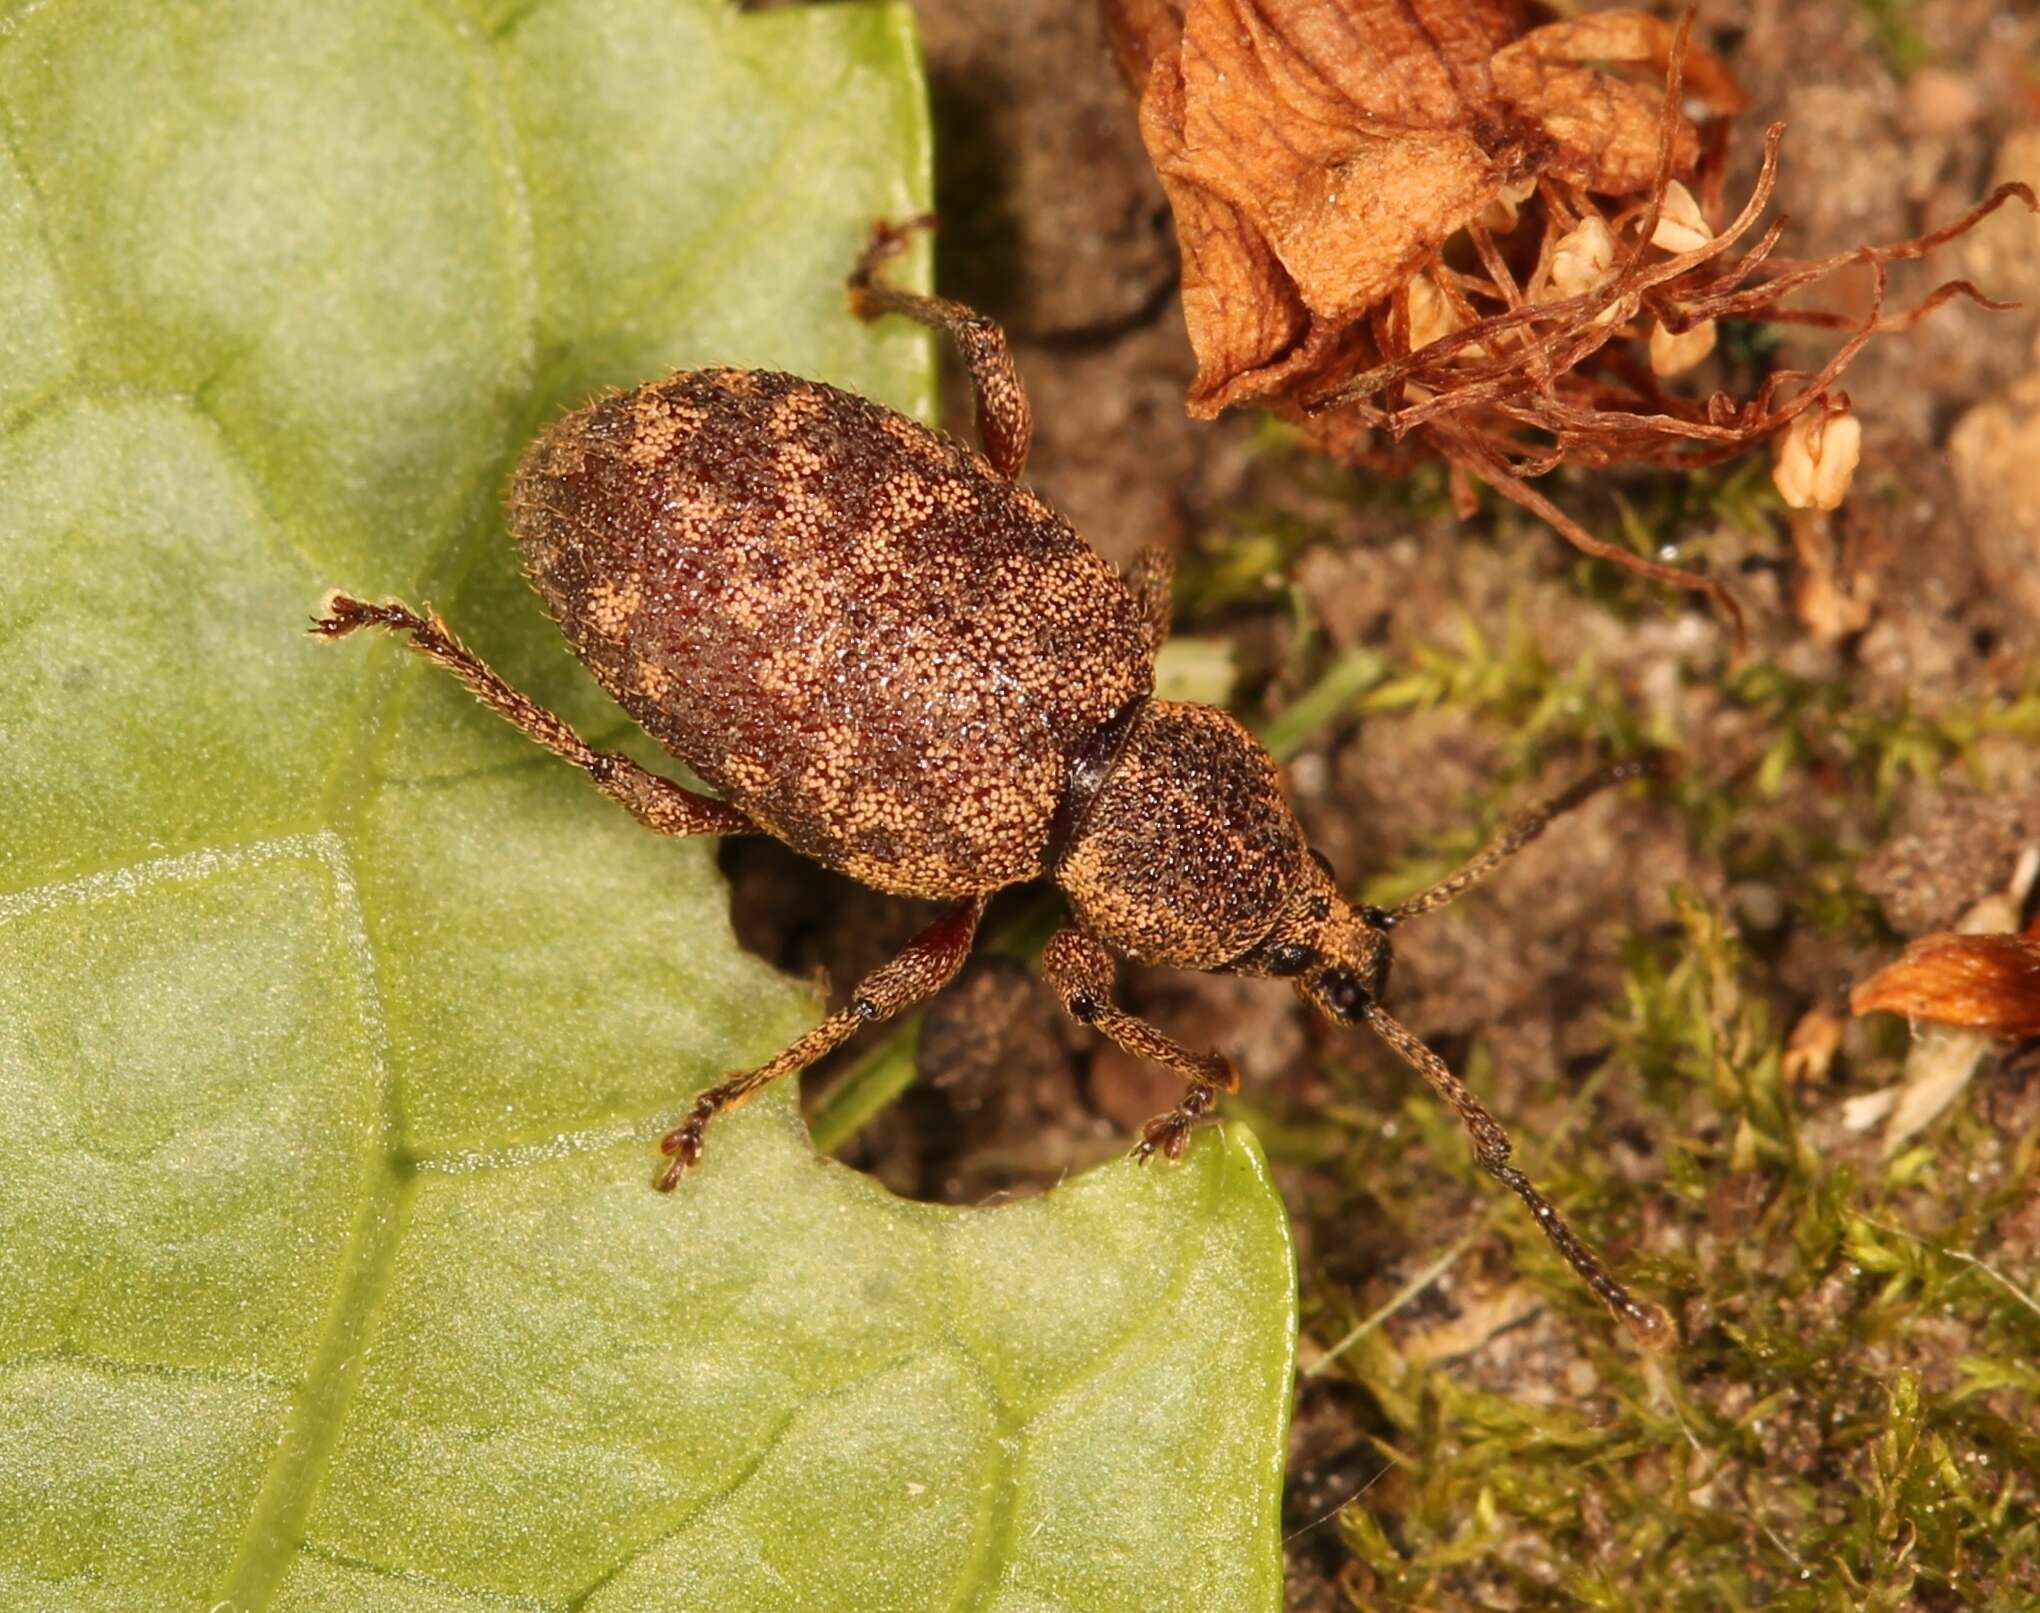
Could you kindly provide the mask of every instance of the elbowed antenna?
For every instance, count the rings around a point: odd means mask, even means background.
[[[1523,813],[1486,847],[1456,873],[1383,914],[1385,929],[1449,903],[1486,878],[1540,836],[1552,822],[1606,788],[1643,778],[1669,779],[1678,772],[1678,758],[1671,753],[1660,751],[1606,766],[1582,778],[1557,795]]]
[[[1554,1246],[1599,1298],[1608,1305],[1644,1347],[1663,1354],[1677,1346],[1677,1331],[1668,1313],[1660,1306],[1638,1299],[1609,1271],[1598,1254],[1575,1231],[1511,1160],[1512,1142],[1504,1128],[1435,1052],[1377,1004],[1366,1009],[1367,1024],[1407,1062],[1457,1114],[1472,1141],[1478,1164],[1520,1197]]]
[[[1504,1128],[1435,1052],[1376,1003],[1364,1010],[1367,1023],[1456,1113],[1472,1142],[1478,1164],[1522,1199],[1550,1241],[1596,1295],[1612,1309],[1641,1344],[1655,1352],[1667,1352],[1677,1345],[1677,1332],[1669,1314],[1661,1307],[1635,1297],[1607,1268],[1604,1262],[1511,1160],[1512,1142]],[[1383,930],[1447,904],[1490,875],[1538,837],[1557,818],[1608,787],[1646,777],[1663,779],[1677,772],[1677,758],[1669,753],[1658,752],[1601,768],[1520,816],[1458,872],[1374,919]]]

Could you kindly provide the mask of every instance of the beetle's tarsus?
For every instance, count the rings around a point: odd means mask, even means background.
[[[1140,1140],[1130,1154],[1141,1165],[1159,1151],[1172,1163],[1180,1162],[1187,1148],[1190,1137],[1198,1122],[1215,1104],[1218,1089],[1210,1085],[1192,1084],[1176,1108],[1150,1121],[1143,1127]]]
[[[773,1081],[801,1071],[871,1023],[883,1020],[933,995],[953,979],[968,954],[989,897],[981,894],[949,909],[913,939],[893,960],[862,979],[849,1005],[831,1015],[763,1065],[731,1075],[697,1095],[686,1120],[660,1137],[659,1150],[672,1161],[654,1181],[660,1191],[670,1191],[687,1169],[700,1160],[706,1127],[720,1114],[743,1106]]]
[[[672,1192],[687,1170],[699,1163],[703,1152],[705,1128],[722,1105],[711,1100],[711,1093],[698,1102],[686,1121],[665,1133],[659,1141],[659,1151],[670,1159],[653,1184],[659,1192]]]
[[[328,593],[321,602],[319,613],[312,618],[308,631],[315,636],[331,639],[344,637],[366,626],[383,626],[398,630],[415,630],[425,625],[422,619],[398,602],[368,603],[336,590]]]
[[[327,595],[309,630],[315,636],[335,641],[366,627],[379,627],[405,636],[410,649],[452,673],[476,697],[538,743],[584,771],[602,792],[655,832],[675,836],[756,834],[757,824],[737,806],[693,792],[642,767],[623,754],[593,751],[564,720],[503,680],[472,654],[430,607],[421,613],[396,600],[369,603],[336,590]]]
[[[721,1099],[721,1089],[712,1089],[697,1101],[687,1120],[664,1134],[659,1143],[660,1153],[678,1159],[684,1167],[698,1162],[702,1152],[706,1127],[723,1106]]]
[[[897,221],[881,218],[874,222],[868,239],[848,279],[854,313],[869,317],[865,310],[857,307],[858,294],[871,287],[878,269],[882,264],[903,252],[916,233],[936,228],[939,216],[930,210]]]

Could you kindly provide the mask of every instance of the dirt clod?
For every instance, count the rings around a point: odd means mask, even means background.
[[[1855,879],[1861,889],[1878,900],[1891,927],[1905,937],[1947,928],[1978,899],[2005,886],[2024,847],[2040,839],[2040,798],[1961,794],[1923,802],[1908,825],[1859,865]]]

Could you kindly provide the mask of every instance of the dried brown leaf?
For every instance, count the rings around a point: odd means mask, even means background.
[[[1650,189],[1657,173],[1661,143],[1662,77],[1671,60],[1678,29],[1655,17],[1632,11],[1611,11],[1548,23],[1495,53],[1489,65],[1498,97],[1520,118],[1541,128],[1555,145],[1543,168],[1562,180],[1611,196],[1632,196]],[[1693,51],[1685,62],[1686,88],[1719,115],[1742,111],[1747,100],[1722,62],[1706,52]],[[1677,172],[1691,173],[1699,160],[1699,139],[1692,126],[1681,118],[1675,129],[1672,165]],[[1657,70],[1650,84],[1626,81],[1594,63],[1641,64]]]
[[[2040,936],[1998,934],[1976,935],[1939,932],[1910,942],[1899,959],[1857,984],[1850,997],[1852,1013],[1893,1012],[1914,1019],[1974,1029],[2002,1039],[2040,1036]]]
[[[1108,6],[1116,37],[1137,36],[1148,64],[1141,104],[1141,130],[1173,206],[1184,251],[1184,303],[1201,369],[1191,394],[1191,412],[1205,416],[1318,372],[1349,325],[1401,284],[1446,237],[1493,199],[1507,174],[1470,131],[1477,118],[1498,114],[1485,62],[1516,30],[1515,8],[1485,0],[1273,0],[1192,0],[1169,28],[1173,7]]]

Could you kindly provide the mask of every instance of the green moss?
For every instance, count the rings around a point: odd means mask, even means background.
[[[1596,1098],[1601,1120],[1650,1135],[1664,1165],[1638,1186],[1613,1165],[1613,1150],[1554,1145],[1530,1150],[1536,1172],[1564,1153],[1551,1187],[1598,1236],[1661,1223],[1681,1230],[1623,1262],[1646,1284],[1679,1300],[1686,1343],[1668,1362],[1642,1358],[1615,1328],[1596,1324],[1526,1218],[1491,1215],[1474,1228],[1507,1240],[1506,1268],[1542,1308],[1580,1312],[1579,1326],[1532,1328],[1498,1392],[1459,1363],[1435,1367],[1376,1328],[1332,1367],[1368,1394],[1387,1471],[1341,1515],[1366,1605],[1456,1608],[1870,1609],[2040,1606],[2040,1437],[2032,1429],[2040,1303],[1967,1250],[2035,1189],[2040,1148],[2028,1137],[1982,1170],[1954,1136],[1924,1178],[1869,1180],[1807,1141],[1782,1072],[1782,1039],[1756,963],[1722,911],[1680,892],[1675,932],[1631,939],[1624,990]],[[1371,1191],[1426,1220],[1436,1206],[1435,1161],[1463,1155],[1449,1118],[1426,1123],[1410,1110],[1417,1134],[1368,1158]]]
[[[1916,0],[1857,0],[1873,30],[1879,50],[1893,74],[1906,77],[1928,62],[1932,53],[1919,28],[1916,16]]]

